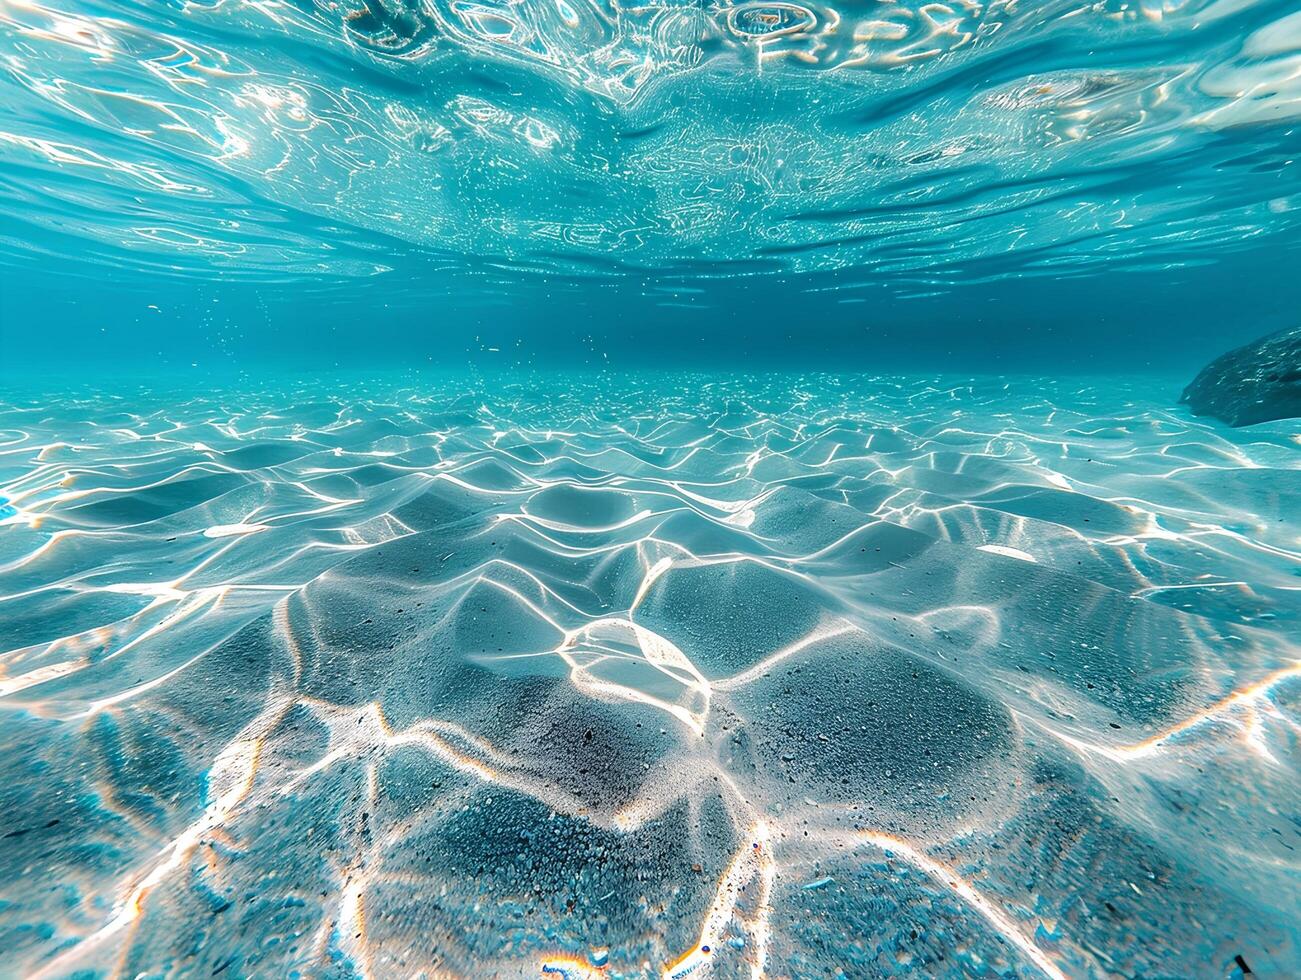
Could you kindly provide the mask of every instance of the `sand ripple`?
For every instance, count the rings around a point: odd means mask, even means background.
[[[1224,975],[1241,959],[1263,977],[1297,968],[1297,879],[1301,455],[1286,423],[1233,432],[1167,409],[1161,385],[812,377],[782,380],[571,377],[536,388],[500,379],[434,377],[416,387],[283,385],[277,393],[128,391],[49,400],[17,392],[0,405],[0,947],[13,974],[553,976]]]

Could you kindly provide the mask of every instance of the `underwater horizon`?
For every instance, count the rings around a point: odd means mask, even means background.
[[[787,979],[1301,977],[1301,14],[1294,0],[647,0],[0,0],[0,977]]]

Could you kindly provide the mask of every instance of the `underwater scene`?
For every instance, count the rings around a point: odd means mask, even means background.
[[[1301,978],[1301,8],[1290,0],[0,0],[0,977],[29,978],[962,978]]]

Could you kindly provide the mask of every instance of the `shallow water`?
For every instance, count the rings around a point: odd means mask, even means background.
[[[1174,380],[829,375],[443,375],[332,386],[318,380],[182,391],[122,383],[48,395],[35,384],[7,389],[0,424],[3,754],[0,935],[9,974],[616,976],[1154,976],[1289,975],[1297,961],[1298,546],[1301,488],[1295,427],[1286,422],[1233,431],[1173,408]]]
[[[1301,426],[1293,419],[1234,430],[1179,405],[1180,388],[1213,356],[1297,321],[1301,292],[1301,23],[1296,0],[647,0],[0,0],[0,904],[0,977],[744,977],[1301,977]]]

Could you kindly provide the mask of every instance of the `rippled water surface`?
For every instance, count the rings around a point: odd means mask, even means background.
[[[138,4],[108,0],[2,0],[0,204],[4,250],[25,264],[72,254],[138,270],[220,270],[237,277],[370,275],[411,262],[465,273],[490,295],[520,276],[597,277],[845,270],[937,286],[1012,270],[1041,275],[1197,265],[1281,235],[1295,245],[1301,108],[1301,16],[1292,0],[861,0],[843,3],[555,0],[223,0]]]
[[[117,385],[55,396],[11,386],[0,405],[0,813],[0,970],[11,975],[622,977],[1163,976],[1296,974],[1301,472],[1293,424],[1230,430],[1169,407],[1177,387],[1158,381],[831,376],[447,376],[410,385],[294,383],[181,391]]]

